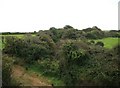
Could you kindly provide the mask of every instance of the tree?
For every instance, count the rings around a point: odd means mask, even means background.
[[[56,28],[54,27],[52,27],[48,30],[56,30]]]
[[[67,29],[69,30],[65,31],[62,37],[64,39],[77,39],[79,37],[77,33],[77,30],[73,29]]]
[[[65,29],[75,29],[73,27],[69,25],[65,25],[64,28]]]
[[[34,35],[35,34],[38,32],[34,31]]]

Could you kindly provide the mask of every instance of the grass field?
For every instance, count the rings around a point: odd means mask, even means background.
[[[10,36],[17,37],[21,38],[27,34],[10,34],[8,35],[0,35],[1,36]],[[35,36],[35,34],[32,34],[32,36]]]
[[[120,44],[120,38],[114,38],[108,37],[110,38],[106,38],[95,40],[95,42],[96,42],[100,41],[104,43],[104,47],[107,48],[111,49],[117,45]]]
[[[11,35],[0,35],[1,36],[12,36],[19,37],[20,38],[24,36],[23,34],[17,34],[19,35],[15,34],[13,35],[9,34]]]

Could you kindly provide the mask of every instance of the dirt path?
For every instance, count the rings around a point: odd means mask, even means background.
[[[23,67],[18,65],[14,65],[12,69],[13,71],[13,76],[16,80],[20,80],[18,81],[20,82],[22,86],[52,86],[50,85],[49,84],[46,80],[41,77],[38,77],[35,73],[31,73],[29,74]]]

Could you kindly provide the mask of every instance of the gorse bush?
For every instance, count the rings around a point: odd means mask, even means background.
[[[5,61],[3,56],[3,65],[2,74],[4,74],[2,77],[2,81],[3,79],[2,84],[4,86],[11,85],[11,79],[12,81],[11,75],[12,71],[10,62]]]
[[[3,88],[5,86],[19,86],[20,85],[17,80],[15,80],[12,76],[12,71],[13,59],[9,57],[6,55],[2,55],[2,84]]]
[[[76,45],[71,43],[69,45],[69,43],[65,45],[63,49],[63,51],[64,55],[68,62],[73,64],[73,63],[77,64],[78,62],[78,65],[84,63],[82,62],[89,58],[88,56],[87,58],[87,56],[83,50]]]
[[[69,86],[69,85],[73,86],[71,85],[77,85],[79,78],[78,79],[79,73],[79,67],[82,65],[83,66],[86,64],[85,61],[90,58],[85,54],[86,53],[81,51],[83,50],[76,46],[74,43],[68,43],[63,46],[63,51],[64,59],[62,58],[60,62],[60,71],[62,76],[61,76],[65,84]]]
[[[26,39],[28,38],[21,39],[14,37],[7,37],[6,40],[5,49],[4,47],[4,52],[7,53],[16,55],[16,56],[25,58],[25,61],[30,62],[35,61],[33,60],[38,60],[38,59],[50,57],[50,55],[54,53],[53,49],[54,47],[54,43],[45,38],[46,39],[45,41],[43,37],[41,40],[40,38],[39,43],[34,41],[38,38],[37,37],[32,39]]]

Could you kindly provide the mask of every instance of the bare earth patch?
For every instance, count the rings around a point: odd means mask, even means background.
[[[13,73],[12,75],[17,81],[18,79],[21,84],[21,86],[51,86],[46,80],[42,80],[44,79],[39,77],[34,73],[30,73],[32,74],[27,73],[27,72],[23,67],[18,65],[14,65],[12,69]]]

